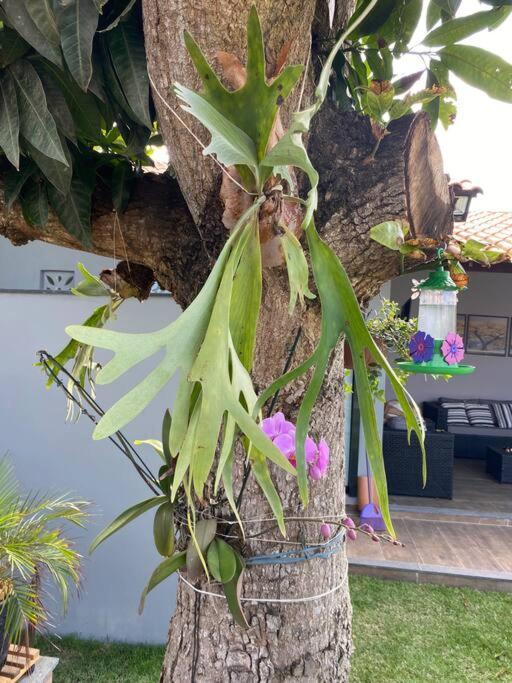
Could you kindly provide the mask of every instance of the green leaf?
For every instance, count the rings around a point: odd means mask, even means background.
[[[91,57],[93,40],[97,27],[99,15],[93,0],[74,0],[61,6],[58,16],[61,38],[62,50],[68,67],[73,77],[85,93],[92,77],[92,62]]]
[[[355,38],[377,33],[382,26],[384,26],[395,7],[396,0],[381,0],[377,3],[372,4],[370,0],[361,0],[358,4],[357,9],[351,17],[351,24],[357,21],[359,25],[353,29],[351,28],[347,38],[354,40]],[[370,9],[366,16],[364,11]]]
[[[233,579],[222,586],[226,597],[229,609],[236,623],[244,629],[248,629],[249,625],[242,610],[240,601],[243,575],[245,565],[243,560],[237,552],[236,555],[236,570]]]
[[[260,395],[254,410],[258,408],[281,387],[302,375],[314,365],[315,369],[300,408],[296,427],[296,454],[299,489],[304,505],[308,503],[307,471],[304,448],[311,412],[321,387],[330,356],[341,335],[345,334],[354,359],[364,359],[365,349],[370,351],[376,364],[383,368],[389,379],[405,415],[408,431],[415,430],[422,445],[424,433],[419,411],[413,400],[403,387],[387,360],[373,340],[367,328],[349,279],[339,259],[319,237],[312,222],[307,231],[307,235],[314,275],[322,307],[322,316],[320,340],[313,354],[304,363],[277,380]],[[371,393],[368,389],[369,402],[364,403],[363,425],[368,455],[377,486],[381,511],[389,532],[394,533],[389,513],[386,484],[383,466],[382,448],[379,440],[375,438],[375,416]],[[364,361],[355,365],[355,370],[360,378],[355,377],[360,386],[366,386],[368,382]]]
[[[290,289],[289,308],[290,316],[293,312],[298,297],[301,306],[304,306],[304,297],[314,300],[315,296],[309,289],[309,268],[301,245],[299,241],[291,231],[290,232],[287,228],[281,238],[282,247],[286,262]]]
[[[426,24],[427,30],[431,30],[441,19],[441,9],[435,0],[430,0],[427,7]]]
[[[226,583],[232,580],[235,575],[237,567],[236,554],[230,545],[220,538],[215,538],[209,546],[207,554],[207,562],[209,570],[216,580],[222,583]]]
[[[146,598],[149,592],[153,590],[156,586],[185,565],[186,551],[176,553],[176,554],[160,563],[151,576],[141,596],[139,607],[139,614],[142,614],[144,607]]]
[[[265,156],[271,131],[280,108],[294,87],[302,71],[302,66],[288,66],[268,85],[265,78],[265,56],[261,26],[256,8],[253,4],[250,10],[247,27],[247,51],[246,82],[242,87],[234,91],[227,91],[209,65],[201,51],[191,36],[185,32],[185,44],[199,75],[204,89],[201,94],[206,101],[237,128],[244,132],[254,145],[258,162]]]
[[[69,233],[77,238],[83,246],[90,246],[91,240],[91,202],[94,183],[89,179],[75,173],[71,182],[69,193],[64,195],[53,187],[48,186],[48,193],[50,204],[64,227]]]
[[[14,80],[16,89],[20,123],[20,130],[22,134],[34,147],[47,156],[67,165],[66,157],[60,141],[54,120],[47,108],[45,95],[41,81],[31,63],[25,60],[20,60],[10,65],[8,69]]]
[[[56,363],[54,363],[50,360],[47,361],[51,366],[53,373],[49,376],[46,385],[48,389],[55,381],[61,370],[60,366],[64,367],[68,362],[76,358],[80,352],[84,347],[75,340],[71,340],[58,354],[54,356]],[[84,321],[83,325],[93,327],[102,327],[109,318],[111,314],[112,307],[109,305],[104,305],[95,309],[91,315]]]
[[[90,94],[84,93],[73,79],[69,75],[66,71],[58,69],[53,65],[43,60],[32,60],[38,72],[47,75],[57,84],[63,95],[70,111],[78,133],[87,140],[94,142],[98,140],[98,132],[101,127],[101,115],[95,98]]]
[[[33,22],[38,29],[44,36],[49,43],[57,47],[60,45],[60,36],[58,27],[51,0],[24,0],[25,7]]]
[[[65,137],[76,145],[76,127],[65,97],[63,93],[54,80],[46,71],[38,70],[38,74],[43,85],[48,108],[55,121],[57,128]]]
[[[212,136],[210,143],[203,151],[203,155],[215,154],[220,163],[227,166],[238,165],[249,166],[257,182],[258,180],[258,162],[255,144],[248,135],[224,116],[204,98],[186,87],[176,84],[173,89],[177,97],[187,104],[181,107],[199,120],[208,130]]]
[[[172,424],[172,420],[170,410],[166,409],[163,420],[162,427],[162,449],[164,460],[168,466],[171,464],[172,458],[172,454],[170,448],[170,435]]]
[[[123,92],[139,123],[151,129],[152,123],[149,108],[149,79],[147,71],[147,63],[143,40],[136,13],[132,13],[127,21],[122,22],[114,29],[105,34],[112,61]]]
[[[92,330],[77,326],[66,328],[69,335],[83,342],[115,351],[116,355],[101,371],[97,377],[97,383],[110,383],[142,360],[151,356],[161,350],[165,350],[165,355],[160,364],[139,384],[107,411],[96,427],[93,437],[97,439],[111,435],[130,421],[143,410],[179,369],[184,377],[189,374],[204,338],[213,304],[224,269],[233,247],[240,235],[236,229],[231,238],[227,241],[199,295],[177,320],[159,331],[145,334],[127,334],[104,330]],[[258,209],[260,204],[256,203],[240,218],[239,228]],[[188,388],[185,394],[190,395]],[[182,445],[178,442],[177,449]]]
[[[22,0],[2,0],[2,8],[6,15],[9,25],[29,44],[41,55],[51,62],[62,68],[62,62],[60,50],[57,46],[52,44],[35,24],[28,11],[25,4]],[[41,0],[34,0],[34,2],[41,2]]]
[[[212,519],[202,519],[196,523],[194,531],[188,545],[186,553],[186,557],[187,575],[190,581],[194,581],[198,579],[202,572],[204,564],[204,555],[208,547],[213,540],[215,536],[217,528],[217,522]]]
[[[37,171],[35,164],[30,159],[22,158],[19,172],[12,170],[7,172],[5,178],[4,201],[8,210],[11,208],[14,202],[18,197],[23,186],[29,177]]]
[[[50,183],[60,192],[65,195],[69,192],[71,184],[73,172],[73,163],[65,140],[61,138],[61,144],[67,160],[67,164],[64,164],[43,154],[27,141],[25,143],[28,152],[39,168]]]
[[[36,180],[29,178],[25,183],[21,189],[19,197],[22,209],[23,217],[29,225],[40,227],[46,225],[48,218],[48,202],[45,184],[40,180]]]
[[[482,90],[491,97],[506,102],[512,102],[512,65],[494,54],[480,48],[466,45],[454,45],[443,48],[438,54],[443,64],[466,83]]]
[[[405,226],[401,220],[396,220],[392,221],[387,221],[374,226],[370,230],[370,238],[391,250],[398,250],[404,242],[406,234],[408,233],[408,226]]]
[[[435,46],[450,45],[458,42],[485,28],[494,28],[508,17],[512,11],[512,7],[501,7],[496,9],[479,12],[467,16],[450,19],[428,34],[422,41],[426,46]]]
[[[310,182],[311,187],[308,193],[307,205],[302,224],[303,229],[307,229],[310,224],[318,202],[318,185],[319,177],[309,158],[301,136],[308,132],[312,119],[319,110],[327,95],[331,72],[336,55],[348,37],[377,5],[377,0],[365,1],[360,11],[356,12],[347,30],[340,36],[331,50],[323,65],[315,92],[313,104],[306,109],[293,114],[287,131],[260,163],[264,166],[270,167],[281,166],[296,166],[305,172]],[[357,60],[358,54],[354,52],[353,59]]]
[[[281,501],[279,494],[272,481],[267,462],[261,453],[256,448],[251,448],[249,453],[251,461],[251,469],[254,476],[267,499],[278,524],[279,529],[282,535],[286,538],[286,531],[284,518],[284,514]]]
[[[118,213],[122,213],[127,208],[131,195],[133,185],[135,179],[135,175],[132,164],[128,160],[120,159],[115,161],[113,168],[111,186],[112,184],[112,201],[114,208]]]
[[[234,347],[241,362],[248,371],[252,369],[256,332],[261,301],[262,278],[261,273],[261,251],[259,237],[259,223],[254,219],[250,238],[244,250],[234,277],[230,313],[230,329]]]
[[[1,73],[0,80],[0,146],[11,163],[18,171],[19,167],[19,118],[15,87],[13,79],[9,72],[6,70]]]
[[[504,252],[499,249],[494,249],[489,245],[474,239],[468,239],[462,246],[462,257],[481,263],[486,266],[490,266],[494,262],[503,260]]]
[[[166,557],[170,557],[174,551],[174,505],[170,502],[166,500],[157,510],[155,514],[153,530],[155,546],[160,555]]]
[[[78,262],[77,264],[77,268],[85,278],[71,290],[76,296],[110,296],[109,288],[103,283],[99,277],[92,275],[82,263]]]
[[[4,24],[0,30],[0,68],[4,68],[24,55],[30,48],[27,42],[23,40],[19,34]]]
[[[104,28],[98,31],[98,33],[104,33],[109,31],[115,28],[130,12],[135,4],[136,0],[129,0],[128,4],[124,8],[117,16],[113,21]]]
[[[112,535],[147,511],[166,501],[166,496],[163,495],[150,498],[138,503],[124,511],[97,535],[91,544],[88,552],[91,553],[104,541]]]
[[[164,461],[162,442],[155,439],[137,439],[133,441],[135,445],[147,445],[153,448],[153,449],[159,456]]]

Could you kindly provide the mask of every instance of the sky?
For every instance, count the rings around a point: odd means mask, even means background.
[[[497,210],[512,211],[512,103],[499,102],[452,76],[452,81],[457,93],[458,111],[455,123],[446,132],[440,124],[436,132],[443,154],[445,170],[453,180],[468,179],[483,189],[484,193],[472,201],[471,210]],[[512,14],[502,25],[493,31],[482,31],[461,42],[492,51],[512,64]],[[489,9],[489,5],[473,0],[462,0],[461,15]],[[410,64],[401,64],[402,69],[408,67],[409,73],[422,68],[419,59],[408,55],[407,60],[415,60]],[[417,34],[418,42],[425,34],[424,22]]]

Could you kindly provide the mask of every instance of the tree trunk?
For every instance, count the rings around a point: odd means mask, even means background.
[[[270,564],[248,567],[244,575],[242,595],[262,599],[295,599],[333,592],[316,600],[294,604],[244,602],[243,607],[250,627],[247,631],[235,625],[224,600],[198,594],[181,581],[179,586],[176,612],[172,619],[161,681],[207,681],[211,683],[229,681],[347,681],[351,648],[351,611],[347,581],[347,562],[345,550],[342,545],[340,551],[327,559],[317,559],[290,565]],[[343,356],[340,347],[335,354],[314,411],[310,433],[315,438],[325,437],[331,448],[331,461],[327,478],[311,484],[311,501],[307,511],[299,504],[296,480],[272,467],[272,474],[280,494],[287,517],[326,517],[343,514],[344,508],[343,435]],[[257,388],[263,388],[281,374],[300,325],[303,331],[293,359],[293,366],[309,355],[318,336],[318,307],[312,306],[302,315],[289,316],[286,276],[279,272],[272,271],[266,274],[261,318],[259,327],[254,378]],[[244,520],[272,518],[270,508],[251,476],[242,500],[241,516]],[[288,545],[280,545],[278,535],[266,523],[246,523],[246,535],[256,534],[267,529],[263,537],[276,540],[273,544],[246,539],[247,555],[263,554],[289,549]],[[306,385],[304,379],[283,390],[275,410],[282,409],[288,419],[294,420]],[[321,541],[319,522],[287,523],[287,540],[306,539],[313,542]],[[239,490],[241,478],[240,460],[234,489]]]

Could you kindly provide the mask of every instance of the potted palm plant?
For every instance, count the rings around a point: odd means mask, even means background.
[[[29,626],[39,630],[49,623],[49,613],[45,603],[46,592],[53,585],[58,589],[65,609],[70,587],[79,583],[80,556],[63,533],[62,525],[68,523],[83,526],[87,504],[83,501],[76,501],[63,496],[50,496],[33,493],[22,496],[10,462],[4,458],[0,463],[0,669],[4,665],[10,643],[19,643]]]

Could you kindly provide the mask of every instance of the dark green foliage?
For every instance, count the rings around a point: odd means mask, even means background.
[[[495,99],[512,102],[512,66],[496,55],[468,45],[459,45],[459,42],[482,30],[493,30],[508,18],[512,11],[512,2],[487,0],[492,7],[469,15],[460,13],[467,8],[458,0],[381,0],[351,35],[352,46],[334,65],[336,82],[333,91],[334,98],[344,110],[352,108],[370,116],[377,125],[374,129],[377,146],[385,133],[390,121],[412,112],[413,105],[423,104],[423,109],[429,113],[434,128],[439,120],[446,129],[455,119],[455,92],[449,81],[451,72]],[[392,80],[397,67],[395,60],[408,52],[417,56],[419,70],[396,81]],[[425,5],[426,32],[422,31],[423,38],[419,41],[417,32]],[[369,4],[368,0],[358,0],[355,15],[361,13]],[[416,82],[420,89],[418,93],[406,94]],[[425,57],[430,58],[431,68],[425,68]]]
[[[99,168],[104,183],[111,183],[114,209],[124,211],[129,200],[135,168],[142,163],[151,164],[145,150],[154,127],[142,29],[140,0],[70,0],[64,4],[48,0],[2,0],[0,15],[3,24],[0,28],[0,149],[19,174],[8,172],[5,181],[8,204],[20,199],[25,218],[33,225],[44,226],[48,215],[48,202],[66,229],[86,246],[90,245],[90,224],[91,200]]]

